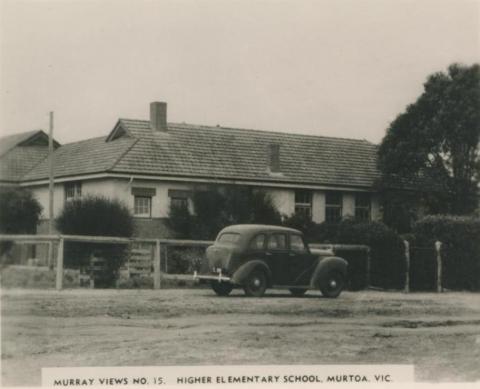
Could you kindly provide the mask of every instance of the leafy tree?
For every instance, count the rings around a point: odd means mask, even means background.
[[[427,212],[432,213],[438,212],[460,214],[471,213],[477,206],[477,184],[480,177],[479,145],[480,137],[480,65],[465,66],[453,63],[446,73],[441,72],[430,75],[424,85],[424,90],[420,97],[391,123],[380,146],[378,154],[379,167],[383,177],[378,187],[383,191],[390,191],[389,196],[397,198],[397,205],[403,201],[408,211],[419,197],[418,192],[414,198],[405,197],[403,192],[395,191],[395,188],[421,189],[421,199]],[[389,202],[385,201],[384,206],[389,207]],[[387,214],[392,211],[387,209]]]
[[[132,237],[134,230],[133,218],[128,208],[118,201],[105,198],[92,196],[73,200],[66,204],[56,221],[57,228],[62,234],[77,235],[101,236]],[[106,269],[96,281],[96,286],[111,286],[116,278],[118,270],[125,260],[127,253],[127,247],[122,244],[100,244],[80,242],[67,242],[65,246],[65,263],[67,267],[79,268],[89,266],[92,255],[105,260]]]
[[[25,189],[19,188],[7,188],[0,188],[0,233],[7,234],[32,234],[36,232],[36,228],[38,223],[42,208],[38,201],[34,198],[31,192]],[[0,242],[0,257],[6,254],[12,247],[12,242]],[[2,258],[2,262],[6,262],[6,258]]]
[[[31,192],[25,189],[17,188],[0,188],[0,233],[14,234],[23,233],[30,234],[35,233],[36,229],[42,209],[41,205],[39,203],[33,196]]]
[[[259,223],[264,224],[281,224],[281,217],[274,205],[270,196],[265,192],[245,187],[232,187],[214,188],[194,190],[192,198],[194,213],[192,214],[185,206],[171,206],[169,212],[169,225],[176,233],[178,237],[202,239],[213,239],[220,230],[226,226],[233,224]]]

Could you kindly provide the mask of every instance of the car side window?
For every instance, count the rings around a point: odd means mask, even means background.
[[[306,251],[306,247],[304,242],[302,236],[298,235],[291,235],[290,238],[290,249],[293,251],[300,252],[304,252]]]
[[[250,244],[250,248],[256,250],[260,250],[264,248],[265,238],[266,238],[265,234],[259,234],[253,238]]]
[[[275,233],[271,235],[270,234],[267,247],[272,250],[281,250],[286,249],[286,234],[282,233]]]

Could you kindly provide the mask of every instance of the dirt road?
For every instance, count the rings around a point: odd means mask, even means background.
[[[312,291],[302,298],[294,298],[283,292],[272,292],[260,299],[247,298],[239,291],[227,298],[218,298],[208,289],[171,289],[162,291],[144,290],[67,290],[62,292],[35,290],[2,290],[2,384],[7,385],[40,385],[41,367],[76,366],[244,364],[344,364],[369,363],[414,364],[416,379],[420,381],[473,381],[480,380],[480,294],[460,293],[430,294],[410,294],[369,291],[361,292],[345,292],[337,299],[325,299]]]

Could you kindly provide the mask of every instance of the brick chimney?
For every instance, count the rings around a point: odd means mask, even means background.
[[[269,159],[269,166],[271,173],[280,172],[280,144],[276,143],[272,143],[268,145]]]
[[[157,131],[163,131],[163,132],[167,131],[167,102],[150,102],[150,123],[152,130]]]

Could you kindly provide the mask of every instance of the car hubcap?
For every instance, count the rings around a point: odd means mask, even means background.
[[[333,288],[331,289],[336,288],[337,284],[336,280],[331,280],[330,283],[330,287]]]
[[[257,277],[255,280],[254,278],[253,285],[258,288],[259,287],[261,283],[259,279]]]

